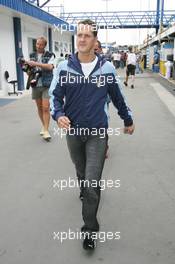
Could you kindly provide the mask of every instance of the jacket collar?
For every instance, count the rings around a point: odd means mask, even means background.
[[[82,69],[80,62],[78,58],[78,52],[76,53],[71,55],[69,59],[68,60],[68,67],[72,68],[73,69],[79,73],[79,74],[84,75]],[[91,73],[90,75],[91,75],[97,70],[102,67],[102,66],[106,61],[106,59],[104,58],[105,57],[95,53],[95,55],[96,55],[98,59],[97,63],[95,67]]]

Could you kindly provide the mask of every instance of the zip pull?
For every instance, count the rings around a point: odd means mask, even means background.
[[[101,87],[100,82],[102,74],[102,68],[101,64],[102,66],[102,61],[100,61],[100,76],[97,82],[97,87],[100,88]]]

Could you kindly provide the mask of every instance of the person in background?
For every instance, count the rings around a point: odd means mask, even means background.
[[[136,74],[144,73],[143,72],[141,65],[142,60],[142,56],[140,52],[139,51],[136,55],[136,72],[135,70]]]
[[[55,57],[54,64],[54,69],[55,67],[54,71],[55,73],[56,69],[61,61],[64,61],[64,54],[62,53],[60,53],[60,56],[56,58]]]
[[[159,55],[158,51],[155,51],[153,58],[153,63],[152,68],[154,72],[155,68],[155,65],[158,65],[160,60],[160,53]]]
[[[121,55],[118,50],[117,52],[113,53],[112,57],[113,59],[114,66],[117,70],[120,66]]]
[[[26,61],[26,62],[30,67],[34,67],[41,71],[41,75],[39,79],[37,80],[36,87],[32,88],[32,99],[35,100],[38,111],[38,113],[42,126],[42,130],[41,128],[40,134],[46,141],[50,140],[51,138],[49,131],[50,113],[49,95],[48,92],[53,76],[53,72],[55,56],[52,52],[46,51],[45,48],[47,44],[47,40],[43,37],[39,37],[36,42],[36,52],[30,54],[30,61]]]
[[[96,42],[94,50],[97,54],[102,55],[103,55],[103,51],[102,48],[101,43],[98,39],[97,42]]]
[[[133,51],[131,46],[127,49],[129,49],[129,54],[128,52],[126,64],[127,65],[126,70],[126,78],[124,82],[124,85],[127,86],[128,86],[128,81],[130,74],[131,76],[131,87],[133,90],[134,86],[135,77],[136,61],[136,55]]]
[[[121,56],[120,63],[120,67],[123,69],[125,66],[125,56],[124,51],[121,51]]]
[[[128,53],[124,52],[124,67],[126,67],[127,54]]]

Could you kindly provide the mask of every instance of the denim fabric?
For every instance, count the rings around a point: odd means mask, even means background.
[[[92,184],[91,185],[92,181],[98,183],[101,178],[104,164],[108,138],[106,134],[102,139],[99,135],[84,135],[80,136],[74,135],[67,135],[67,143],[71,158],[75,166],[77,175],[79,182],[83,180],[88,180],[89,184],[81,186],[83,193],[82,210],[82,214],[84,222],[83,231],[99,231],[99,225],[97,219],[97,212],[100,200],[100,188],[98,185],[97,187]]]

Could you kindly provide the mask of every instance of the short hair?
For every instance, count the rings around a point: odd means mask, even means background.
[[[45,43],[45,47],[47,45],[47,41],[45,37],[41,36],[42,37],[37,38],[37,40],[41,40]]]
[[[132,46],[129,46],[128,49],[131,53],[132,51]]]
[[[88,25],[93,27],[92,34],[93,32],[94,37],[96,37],[98,33],[98,29],[97,24],[93,21],[89,19],[85,19],[85,20],[80,21],[79,20],[78,25],[83,24],[84,25]]]
[[[99,50],[100,49],[102,48],[101,43],[98,39],[97,41]]]

